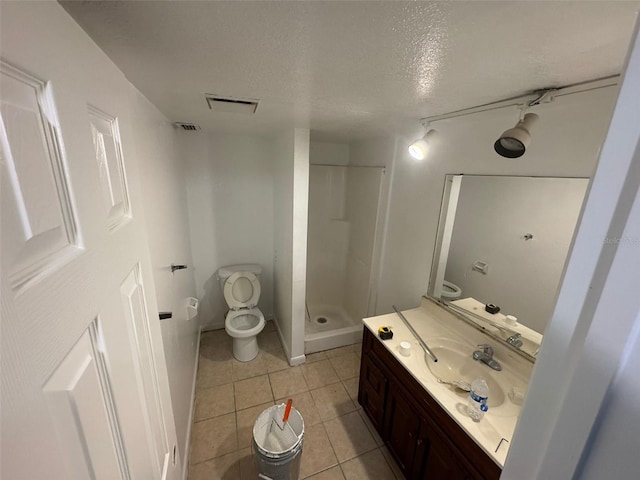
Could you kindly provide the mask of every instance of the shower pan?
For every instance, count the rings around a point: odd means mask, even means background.
[[[379,208],[384,168],[347,166],[311,165],[309,176],[309,197],[305,339],[305,353],[312,353],[359,342],[362,335],[362,319],[372,314],[371,308],[372,298],[376,285],[374,253],[378,244]]]

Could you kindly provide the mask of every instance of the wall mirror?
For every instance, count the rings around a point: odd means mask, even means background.
[[[537,353],[544,331],[552,313],[561,278],[588,185],[588,178],[523,177],[464,175],[446,175],[445,185],[428,295],[484,329],[493,337],[506,342],[532,360]],[[501,310],[497,313],[487,312],[486,304],[493,304]]]

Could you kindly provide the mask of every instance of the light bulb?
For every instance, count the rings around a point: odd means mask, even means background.
[[[422,160],[426,157],[429,150],[429,143],[433,141],[434,130],[429,130],[422,138],[415,141],[408,147],[409,154],[416,160]]]
[[[420,139],[409,146],[409,153],[414,159],[418,160],[422,160],[427,156],[428,146],[424,140]]]

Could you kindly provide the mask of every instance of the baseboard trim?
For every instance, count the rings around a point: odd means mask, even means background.
[[[222,329],[225,327],[224,321],[222,322],[216,322],[205,325],[201,327],[201,331],[206,332],[206,331],[210,331]]]
[[[191,444],[191,434],[195,410],[195,403],[196,385],[199,360],[199,354],[201,335],[204,327],[199,327],[196,346],[195,365],[193,377],[192,388],[191,405],[189,415],[189,422],[187,430],[187,437],[185,442],[185,446],[183,462],[183,480],[188,480],[190,452]]]
[[[274,314],[272,320],[273,322],[279,337],[281,344],[283,347],[285,355],[288,360],[288,363],[292,366],[297,366],[305,363],[306,359],[305,354],[294,357],[291,357],[291,353],[289,348],[284,339],[283,335],[276,317]]]
[[[298,356],[289,358],[289,362],[291,366],[297,366],[305,363],[306,362],[306,358],[305,354],[303,354]]]

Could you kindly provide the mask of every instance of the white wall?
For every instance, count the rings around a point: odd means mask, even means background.
[[[521,323],[542,334],[551,316],[565,261],[567,257],[588,184],[587,179],[465,176],[462,180],[444,279],[452,282],[462,289],[462,298],[472,297],[484,303],[493,303],[500,306],[502,313],[515,315]],[[486,273],[472,270],[475,262],[487,263]],[[523,237],[529,233],[534,237],[528,240]]]
[[[217,134],[201,132],[180,132],[180,149],[186,174],[190,234],[197,294],[201,301],[200,319],[205,328],[222,328],[227,307],[216,276],[217,269],[225,265],[248,263],[259,263],[263,269],[261,280],[262,292],[259,307],[268,319],[273,315],[273,265],[274,213],[273,208],[274,190],[273,177],[274,171],[270,139],[254,136]]]
[[[625,347],[625,354],[617,374],[608,391],[604,406],[600,414],[589,442],[583,454],[583,463],[579,468],[577,477],[586,480],[599,480],[605,478],[636,478],[640,469],[640,459],[637,440],[640,436],[640,389],[640,382],[638,382],[638,372],[640,368],[640,315],[635,322],[634,330]]]
[[[274,194],[274,250],[273,254],[274,270],[273,278],[274,282],[274,320],[280,333],[287,356],[291,357],[290,353],[292,334],[292,261],[293,239],[292,235],[293,227],[293,175],[294,131],[286,131],[278,135],[274,141],[273,147],[274,167],[274,180],[273,184]]]
[[[186,299],[196,294],[191,253],[184,172],[181,166],[181,157],[176,144],[177,135],[174,127],[144,96],[131,86],[130,99],[132,110],[132,123],[136,125],[135,146],[137,161],[139,165],[147,232],[159,311],[171,311],[174,317],[160,322],[175,419],[179,451],[184,465],[188,465],[187,449],[189,439],[196,367],[197,342],[199,335],[198,317],[187,320]],[[190,268],[171,273],[170,263],[187,264]]]
[[[378,210],[376,222],[377,235],[374,239],[370,279],[371,285],[369,302],[367,310],[369,315],[375,315],[377,311],[378,296],[382,283],[382,266],[387,255],[386,245],[388,233],[388,220],[391,198],[391,188],[393,177],[396,152],[396,139],[383,137],[355,143],[350,145],[350,164],[356,166],[365,166],[386,167],[381,181]]]
[[[306,302],[312,306],[327,305],[342,306],[347,272],[347,255],[350,227],[346,217],[346,195],[348,169],[344,167],[311,165],[309,177],[308,234],[306,272]]]
[[[349,144],[323,142],[311,141],[309,151],[309,163],[312,165],[345,165],[349,164]]]
[[[309,174],[308,235],[306,272],[306,302],[312,305],[342,305],[346,271],[346,257],[349,234],[349,226],[345,219],[345,196],[347,168],[332,168],[332,166],[349,164],[349,144],[311,141],[309,148],[309,163],[311,164]]]
[[[450,173],[461,174],[591,177],[594,171],[598,155],[610,118],[617,92],[614,86],[563,97],[537,108],[541,119],[534,127],[532,145],[521,159],[505,159],[494,152],[493,145],[498,135],[516,123],[519,113],[515,108],[490,111],[441,121],[431,125],[439,133],[428,157],[422,161],[413,160],[407,153],[407,147],[420,133],[394,138],[381,138],[351,145],[351,158],[353,163],[360,162],[390,166],[390,193],[383,245],[376,310],[377,315],[390,312],[392,303],[404,309],[416,306],[427,288],[434,248],[445,175]]]
[[[307,273],[307,303],[313,306],[326,305],[343,307],[353,322],[358,322],[368,314],[370,288],[380,188],[383,169],[378,168],[311,165],[310,171]]]
[[[276,324],[291,365],[304,362],[304,339],[307,235],[309,160],[309,131],[305,129],[295,129],[278,134],[273,144],[274,166],[274,244],[274,307]]]
[[[347,311],[352,320],[359,323],[361,319],[367,317],[370,302],[370,295],[372,284],[372,272],[374,264],[374,253],[376,229],[378,220],[378,210],[383,168],[353,167],[348,169],[346,197],[347,212],[346,217],[349,223],[349,237],[346,270],[345,296],[344,303]]]
[[[304,362],[304,342],[306,279],[308,211],[309,170],[310,130],[297,128],[294,132],[293,186],[293,211],[292,294],[292,336],[291,340],[290,363],[295,364]]]

